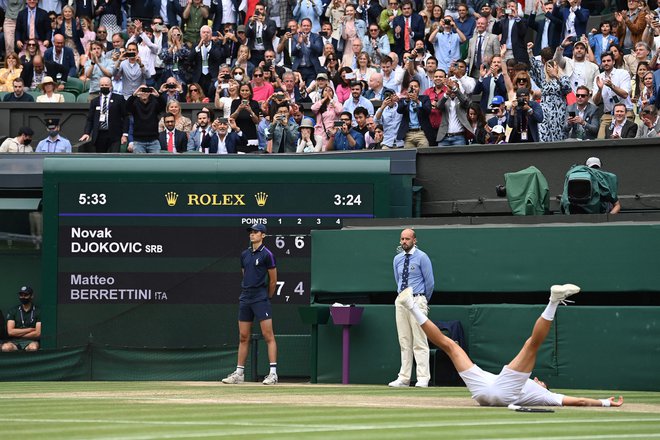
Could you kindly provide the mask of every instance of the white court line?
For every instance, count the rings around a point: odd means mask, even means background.
[[[601,435],[595,435],[587,434],[585,435],[577,435],[565,436],[557,435],[549,437],[517,437],[495,438],[483,438],[480,440],[513,440],[511,439],[520,440],[555,440],[559,439],[564,440],[588,440],[593,439],[597,440],[608,439],[640,438],[642,439],[653,438],[659,438],[660,434],[623,434]]]

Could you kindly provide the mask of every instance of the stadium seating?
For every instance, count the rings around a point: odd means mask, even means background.
[[[72,93],[76,97],[85,91],[85,82],[77,78],[69,77],[65,83],[64,92]]]
[[[84,92],[82,93],[76,97],[76,102],[81,103],[87,103],[89,100],[89,92]]]
[[[77,95],[73,93],[65,91],[61,91],[63,92],[59,92],[64,98],[65,102],[68,103],[75,103],[76,101],[76,97]]]

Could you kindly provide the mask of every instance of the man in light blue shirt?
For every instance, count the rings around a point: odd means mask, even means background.
[[[384,92],[384,99],[380,108],[376,111],[375,118],[377,123],[382,125],[384,129],[383,140],[381,144],[383,148],[394,148],[402,146],[403,142],[401,139],[398,143],[397,140],[397,134],[403,115],[397,112],[397,105],[399,98],[393,90],[387,89]]]
[[[369,116],[374,116],[374,109],[373,105],[370,100],[363,96],[362,97],[362,92],[363,86],[361,82],[356,81],[351,83],[351,97],[345,101],[343,107],[343,111],[348,112],[352,114],[357,107],[363,107],[368,110]]]
[[[428,304],[434,291],[434,280],[432,264],[427,254],[416,247],[416,235],[414,229],[404,229],[400,236],[400,246],[403,251],[395,256],[393,262],[394,275],[398,292],[411,287],[413,294],[413,299],[421,312],[428,316]],[[409,387],[412,370],[413,356],[417,366],[416,373],[417,380],[416,387],[427,387],[430,379],[428,340],[421,327],[405,307],[397,304],[395,308],[396,316],[397,331],[401,350],[401,366],[397,379],[389,383],[390,387]]]
[[[449,66],[455,61],[461,58],[460,49],[460,44],[466,41],[466,37],[456,25],[454,21],[450,16],[446,16],[441,24],[434,24],[431,32],[429,36],[429,41],[433,44],[435,51],[435,56],[438,61],[438,68],[443,70],[449,73]]]
[[[48,137],[40,142],[37,146],[35,152],[40,153],[72,153],[72,146],[69,140],[59,135],[60,130],[59,119],[48,119],[45,121],[48,131]]]
[[[320,30],[320,18],[323,13],[323,4],[322,0],[298,0],[292,12],[294,17],[299,23],[306,18],[312,21],[312,33],[318,33]]]

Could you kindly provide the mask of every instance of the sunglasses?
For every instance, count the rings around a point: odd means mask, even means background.
[[[182,35],[179,33],[172,33],[171,35],[174,37],[179,37]]]
[[[195,88],[189,88],[189,91],[192,92],[198,92],[199,90]]]
[[[583,97],[587,97],[590,95],[586,94],[576,94],[576,97],[583,98]]]
[[[263,74],[253,74],[253,77],[263,77]]]
[[[107,31],[103,31],[99,30],[95,33],[106,34],[107,34]]]
[[[33,46],[33,47],[37,45],[34,43],[28,43],[27,46]]]

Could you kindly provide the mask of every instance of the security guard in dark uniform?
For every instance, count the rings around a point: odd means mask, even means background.
[[[21,304],[9,311],[6,317],[7,332],[9,340],[2,345],[2,351],[5,352],[21,350],[32,351],[38,350],[40,345],[39,341],[41,334],[41,328],[40,311],[35,304],[32,303],[33,297],[33,289],[29,286],[22,286],[18,293]]]

